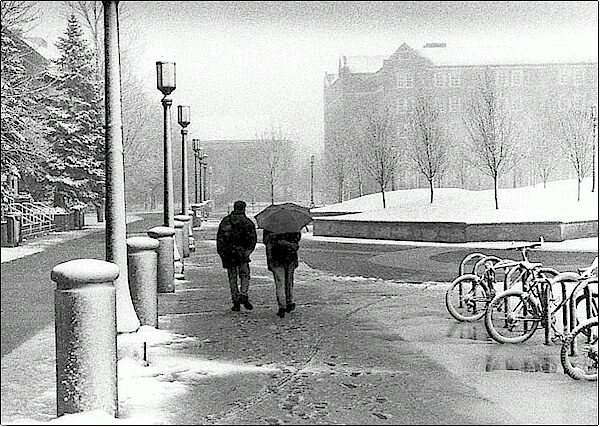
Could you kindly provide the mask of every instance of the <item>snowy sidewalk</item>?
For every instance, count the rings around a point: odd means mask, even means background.
[[[575,382],[560,372],[557,347],[541,346],[539,338],[521,346],[500,346],[485,339],[476,324],[460,325],[450,319],[443,305],[444,283],[410,284],[387,280],[329,275],[301,264],[297,271],[295,288],[297,309],[283,319],[277,318],[273,278],[267,270],[263,247],[260,243],[252,256],[250,297],[255,310],[232,313],[226,274],[215,251],[215,242],[200,237],[214,231],[215,221],[208,221],[202,233],[196,233],[198,250],[185,260],[186,280],[177,281],[175,294],[160,294],[159,331],[146,328],[139,333],[119,336],[119,420],[97,413],[55,419],[54,339],[51,325],[2,359],[2,424],[31,422],[118,424],[395,424],[582,424],[598,422],[594,384]],[[147,363],[141,361],[140,343],[148,342]],[[521,372],[518,367],[526,362],[535,372]]]

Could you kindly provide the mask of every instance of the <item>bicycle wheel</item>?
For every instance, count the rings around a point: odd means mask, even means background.
[[[568,335],[561,347],[561,363],[565,373],[575,380],[583,379],[593,381],[597,381],[598,375],[598,316],[579,325],[572,333]]]
[[[515,290],[509,290],[500,293],[495,296],[489,304],[485,314],[485,326],[490,336],[499,343],[520,343],[525,341],[531,337],[535,332],[540,321],[540,317],[538,308],[531,300],[528,294]]]
[[[480,278],[472,274],[468,274],[457,277],[451,284],[446,294],[445,300],[448,311],[455,319],[463,322],[467,322],[479,320],[484,316],[487,305],[491,299],[488,289],[483,284]]]
[[[472,274],[474,274],[480,277],[483,277],[486,271],[487,267],[486,268],[486,263],[490,263],[493,265],[501,261],[501,259],[495,256],[484,256],[484,257],[477,261],[474,266],[473,269]]]

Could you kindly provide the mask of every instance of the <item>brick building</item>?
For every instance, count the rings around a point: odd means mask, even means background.
[[[453,148],[466,147],[467,136],[463,124],[463,109],[476,79],[484,71],[488,72],[509,107],[519,129],[519,142],[524,153],[544,135],[541,126],[543,112],[549,107],[575,106],[589,109],[598,99],[598,59],[569,48],[557,47],[551,50],[520,47],[450,47],[443,43],[429,43],[420,48],[414,48],[404,43],[390,57],[341,57],[337,74],[324,73],[324,146],[329,176],[328,192],[330,201],[335,201],[343,190],[343,199],[359,196],[358,192],[369,193],[376,191],[376,187],[356,163],[339,164],[340,155],[360,146],[361,124],[366,113],[373,104],[385,105],[392,117],[396,130],[397,147],[404,151],[410,137],[409,117],[417,96],[424,91],[435,100],[451,138]],[[469,169],[457,151],[452,151],[453,163],[439,185],[468,188],[489,188],[490,183],[484,176]],[[412,188],[425,185],[425,179],[418,174],[405,155],[389,189]],[[521,163],[501,182],[501,186],[531,185],[535,183],[535,175],[526,161]],[[554,179],[564,177],[567,166],[558,170]],[[358,191],[357,175],[362,173],[363,189]],[[340,151],[339,142],[345,147]]]

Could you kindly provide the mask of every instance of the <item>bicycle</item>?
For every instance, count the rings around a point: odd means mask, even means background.
[[[463,271],[465,262],[475,257],[479,258],[473,269],[473,273],[463,274],[455,279],[446,293],[445,299],[447,310],[457,320],[464,322],[477,321],[484,316],[488,305],[495,296],[498,285],[497,278],[497,272],[504,272],[503,290],[507,290],[517,282],[508,282],[509,275],[505,273],[507,269],[518,267],[521,262],[529,262],[528,257],[529,251],[542,245],[544,239],[532,244],[510,247],[506,250],[519,250],[523,261],[508,259],[503,260],[494,256],[488,256],[477,253],[471,254],[464,258],[459,269]],[[543,268],[542,272],[548,277],[554,277],[559,273],[553,268]],[[483,274],[477,274],[482,264],[485,268]]]
[[[572,378],[576,380],[584,379],[591,381],[597,381],[598,377],[598,316],[589,319],[578,326],[567,336],[562,345],[561,350],[561,362],[564,372]]]
[[[581,274],[571,273],[564,273],[556,275],[552,281],[542,271],[542,265],[523,261],[520,266],[526,274],[527,279],[523,281],[523,290],[511,289],[496,294],[488,306],[485,313],[485,326],[490,336],[499,343],[520,343],[525,341],[533,335],[541,324],[545,331],[545,343],[550,344],[550,328],[555,332],[555,338],[562,338],[564,331],[573,329],[577,322],[576,315],[577,291],[585,288],[589,290],[591,286],[598,283],[598,279],[592,277],[593,270],[597,268],[597,258],[586,270],[580,270]],[[553,287],[560,283],[563,290],[562,294],[566,294],[565,282],[568,277],[570,281],[577,278],[580,283],[573,290],[569,297],[563,297],[561,302],[553,293]],[[555,328],[557,313],[565,308],[569,302],[569,323],[563,322],[563,334]],[[590,297],[586,304],[586,317],[598,316],[598,305],[589,305]]]

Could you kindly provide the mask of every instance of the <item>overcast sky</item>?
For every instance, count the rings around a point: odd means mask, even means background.
[[[172,95],[175,104],[191,105],[192,122],[189,128],[191,138],[212,139],[252,138],[270,123],[283,126],[299,143],[312,148],[322,146],[323,110],[323,76],[325,71],[336,72],[339,55],[390,55],[404,42],[416,47],[428,42],[445,42],[451,45],[540,45],[549,48],[557,44],[568,44],[597,58],[598,34],[598,2],[278,2],[121,2],[119,7],[127,16],[128,28],[122,28],[122,32],[133,32],[139,47],[139,73],[148,83],[148,92],[155,94],[158,109],[161,95],[155,87],[155,61],[160,60],[176,61],[177,89]],[[66,28],[65,6],[61,2],[41,2],[42,19],[30,35],[43,37],[53,44]]]

